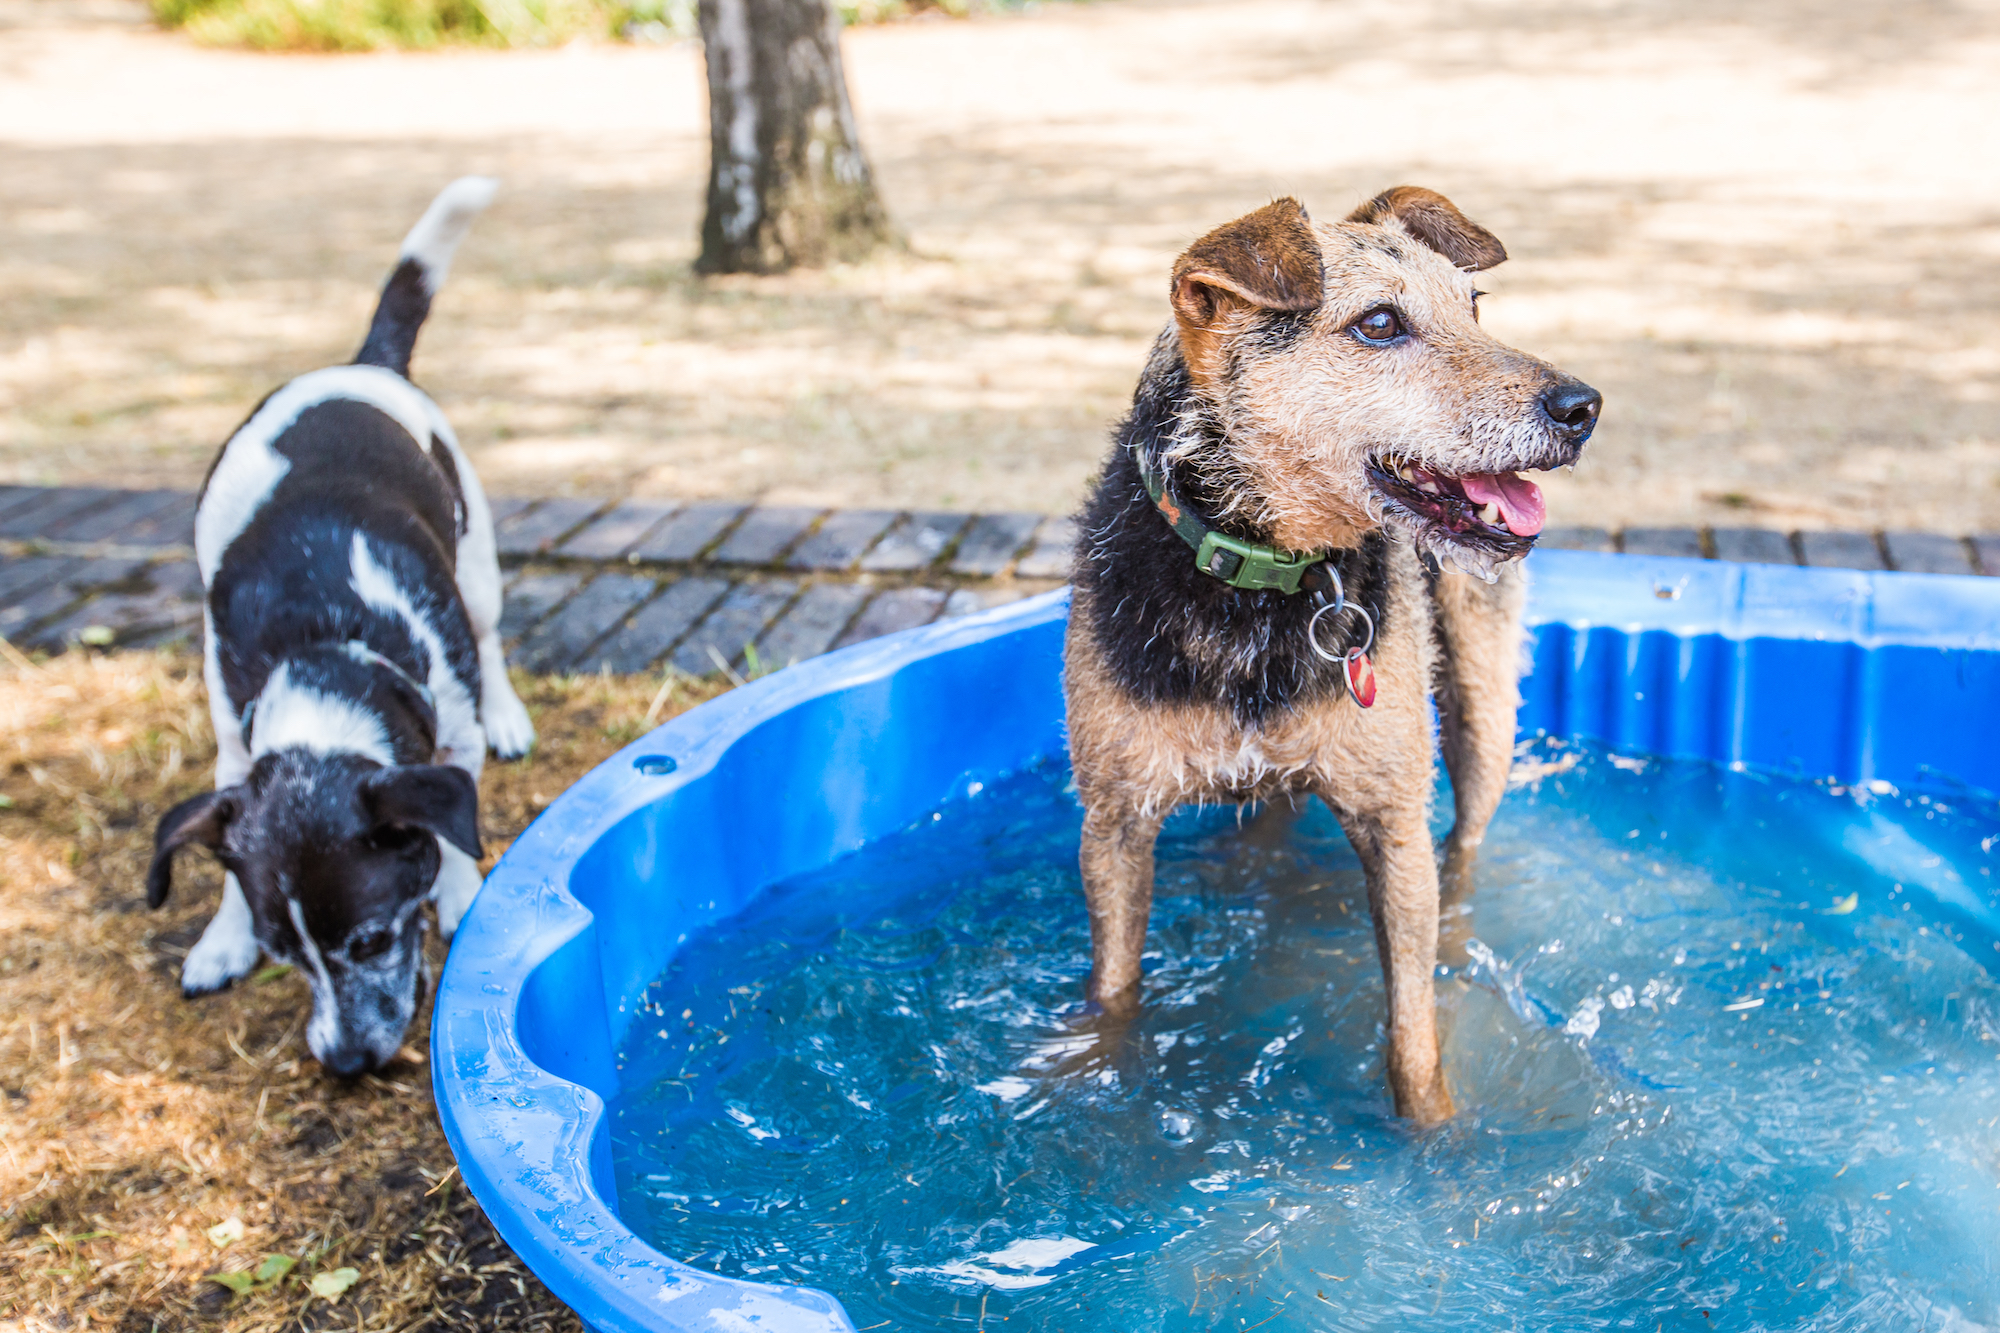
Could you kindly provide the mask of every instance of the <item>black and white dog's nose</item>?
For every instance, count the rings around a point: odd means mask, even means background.
[[[353,1079],[374,1068],[375,1062],[367,1050],[361,1044],[347,1044],[321,1054],[320,1063],[328,1073],[338,1078]]]
[[[1598,391],[1580,382],[1571,380],[1558,384],[1544,392],[1539,401],[1544,412],[1559,429],[1575,435],[1586,435],[1593,428],[1602,405],[1602,396]]]

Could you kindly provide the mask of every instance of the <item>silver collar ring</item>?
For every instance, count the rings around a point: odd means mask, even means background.
[[[1323,660],[1333,663],[1340,663],[1366,654],[1372,646],[1375,635],[1375,625],[1372,617],[1365,608],[1358,604],[1353,604],[1351,608],[1363,618],[1367,628],[1366,638],[1360,646],[1341,653],[1330,652],[1323,646],[1317,633],[1317,627],[1322,617],[1342,609],[1345,598],[1338,598],[1333,602],[1324,604],[1315,612],[1308,625],[1308,641],[1314,653]]]

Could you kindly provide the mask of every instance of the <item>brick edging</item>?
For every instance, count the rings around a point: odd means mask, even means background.
[[[539,671],[763,671],[868,637],[983,608],[1056,586],[1065,578],[1076,531],[1071,519],[1032,514],[846,509],[704,501],[555,499],[495,498],[496,535],[508,578],[504,631],[512,663]],[[190,642],[199,631],[200,588],[192,560],[193,494],[172,491],[0,486],[0,636],[29,651],[59,652],[70,646],[155,646]],[[1915,572],[2000,575],[2000,536],[1957,537],[1914,532],[1786,532],[1748,528],[1554,528],[1543,533],[1542,547]]]
[[[1962,575],[2000,576],[2000,535],[1955,536],[1903,530],[1873,531],[1790,531],[1737,527],[1638,527],[1613,530],[1597,527],[1554,527],[1546,530],[1538,544],[1542,548],[1715,559],[1727,561]]]

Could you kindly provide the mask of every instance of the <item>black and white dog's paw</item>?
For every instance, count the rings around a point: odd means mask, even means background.
[[[182,996],[192,999],[225,989],[252,970],[261,956],[261,947],[254,933],[247,908],[240,913],[240,920],[224,906],[185,958],[181,974]]]
[[[496,689],[489,684],[482,702],[482,721],[489,747],[495,756],[502,759],[514,759],[526,755],[533,747],[536,737],[535,729],[527,711],[508,683],[502,680]]]

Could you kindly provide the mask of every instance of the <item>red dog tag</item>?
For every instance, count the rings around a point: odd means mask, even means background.
[[[1360,708],[1371,708],[1376,698],[1376,677],[1372,662],[1367,654],[1353,651],[1343,660],[1343,668],[1350,695]]]

